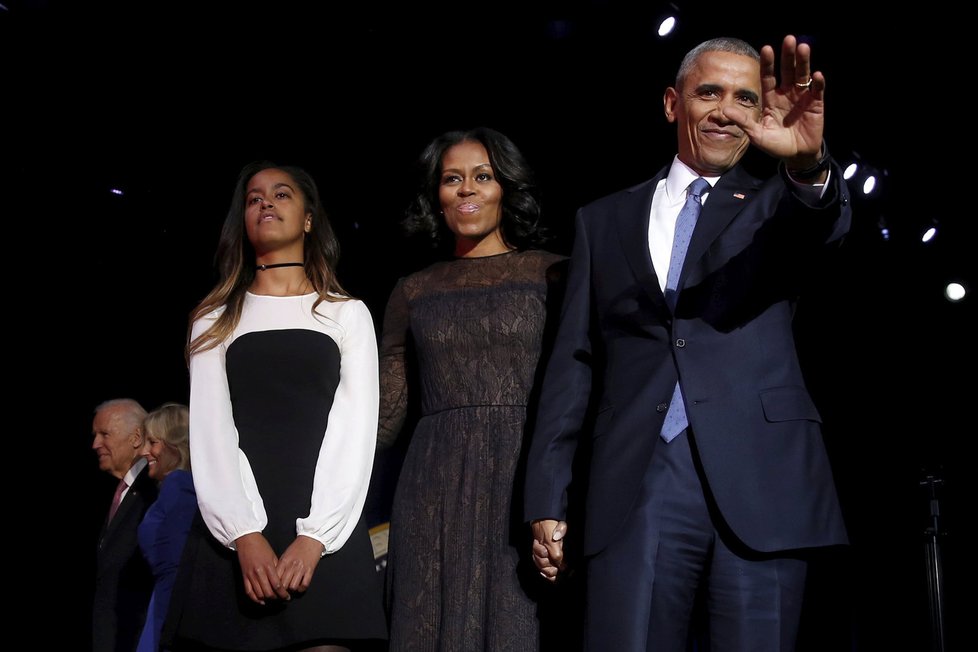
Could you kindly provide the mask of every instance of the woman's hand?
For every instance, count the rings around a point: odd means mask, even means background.
[[[264,605],[266,599],[291,599],[288,591],[281,581],[277,568],[279,561],[267,539],[259,532],[245,534],[234,541],[242,571],[245,593],[250,599],[259,604]]]

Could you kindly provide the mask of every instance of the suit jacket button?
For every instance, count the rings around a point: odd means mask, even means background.
[[[664,403],[661,403],[656,406],[656,411],[659,413],[665,412],[668,408],[668,404]]]
[[[685,340],[682,338],[678,338],[675,342],[675,346],[679,348],[684,348],[686,344]]]

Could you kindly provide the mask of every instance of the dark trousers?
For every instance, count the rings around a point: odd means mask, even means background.
[[[684,652],[694,648],[690,633],[696,603],[704,605],[706,636],[694,644],[697,652],[787,652],[794,651],[804,593],[807,563],[799,558],[756,554],[731,537],[712,507],[696,466],[686,430],[668,444],[658,441],[635,510],[611,545],[588,561],[586,635],[588,652]]]

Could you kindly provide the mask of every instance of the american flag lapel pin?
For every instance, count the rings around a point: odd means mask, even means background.
[[[733,193],[733,197],[737,199],[741,199],[741,200],[745,198],[745,195],[746,194],[737,192],[738,193]]]

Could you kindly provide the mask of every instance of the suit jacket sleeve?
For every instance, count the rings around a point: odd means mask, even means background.
[[[592,392],[592,370],[590,252],[587,233],[581,211],[577,211],[574,245],[568,269],[566,289],[555,342],[545,373],[537,416],[528,456],[524,516],[527,521],[544,518],[565,519],[567,512],[567,492],[572,480],[572,467],[580,436],[587,416]]]

